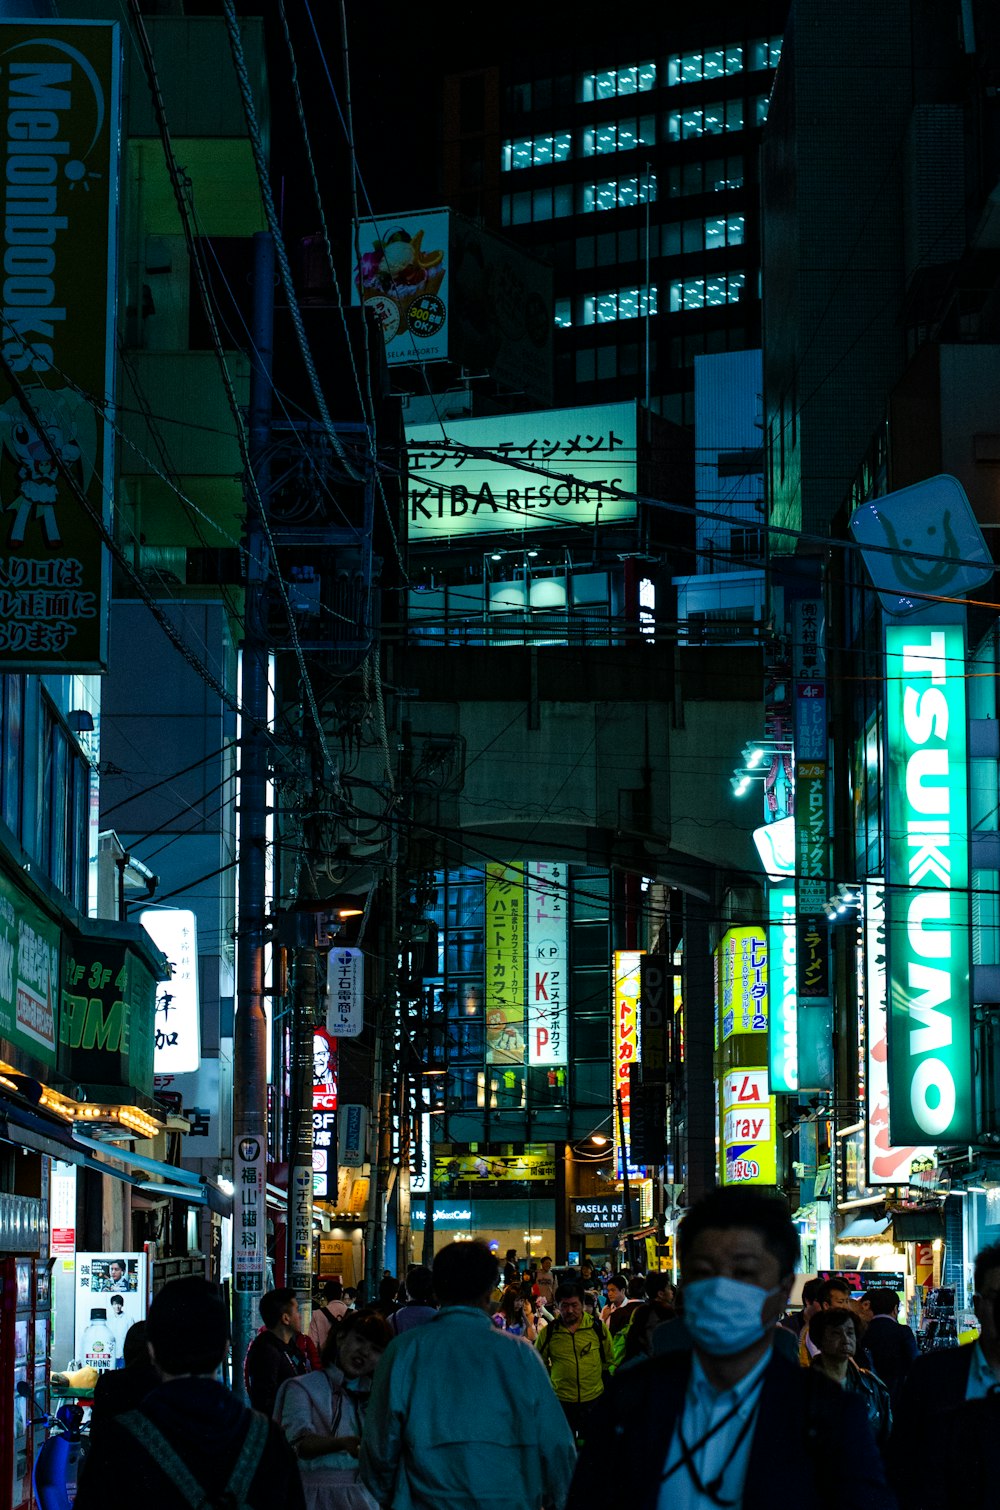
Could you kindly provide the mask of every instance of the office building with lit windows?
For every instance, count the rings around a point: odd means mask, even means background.
[[[700,355],[760,346],[758,163],[761,134],[780,51],[785,5],[713,6],[697,20],[665,17],[655,26],[617,31],[601,42],[581,24],[573,37],[543,38],[526,66],[524,49],[516,61],[448,77],[445,87],[445,197],[454,207],[516,241],[555,269],[556,406],[636,397],[669,421],[690,426],[694,421],[694,361]]]

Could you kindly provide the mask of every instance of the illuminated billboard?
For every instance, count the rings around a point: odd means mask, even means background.
[[[408,464],[407,499],[408,537],[411,544],[484,534],[514,536],[565,525],[587,527],[633,520],[636,514],[637,458],[637,406],[633,401],[549,411],[448,421],[446,439],[439,424],[406,425]]]
[[[527,885],[526,896],[528,964],[527,1017],[528,1064],[540,1066],[563,1066],[567,1064],[568,935],[567,931],[568,871],[565,865],[542,861],[530,861],[527,866]]]
[[[3,173],[6,190],[3,230],[3,370],[0,374],[0,507],[5,523],[0,539],[0,670],[100,672],[107,662],[107,549],[101,534],[109,532],[113,488],[112,423],[116,281],[118,260],[120,43],[118,26],[106,23],[32,20],[0,23],[0,52],[6,132]]]
[[[360,258],[353,271],[352,302],[360,302],[374,314],[382,330],[388,364],[395,366],[448,358],[448,333],[449,211],[442,209],[404,215],[393,215],[359,221],[355,230]]]
[[[895,1146],[890,1142],[886,965],[885,890],[882,879],[872,879],[865,884],[864,972],[865,1038],[867,1061],[867,1115],[868,1183],[874,1185],[897,1185],[909,1183],[912,1175],[933,1165],[936,1159],[933,1146]]]
[[[769,890],[769,1051],[771,1088],[776,1092],[790,1094],[798,1091],[798,1004],[796,970],[797,966],[797,916],[794,884],[771,886]]]
[[[490,1065],[524,1065],[526,1056],[525,1029],[525,879],[523,863],[491,863],[486,866],[485,887],[485,936],[484,945],[486,1036],[486,1063]]]
[[[965,667],[965,635],[963,625],[888,625],[885,630],[886,674],[885,678],[887,842],[886,933],[888,972],[889,1123],[893,1145],[966,1143],[975,1138],[968,886],[970,882]]]
[[[613,1050],[615,1106],[613,1115],[615,1167],[618,1179],[622,1177],[623,1159],[621,1132],[623,1126],[625,1143],[630,1149],[630,1066],[639,1063],[640,997],[640,963],[643,951],[629,950],[614,952],[614,1001]],[[629,1161],[629,1176],[640,1177],[641,1171]],[[621,1120],[617,1110],[617,1092],[621,1097]]]
[[[738,927],[727,930],[718,947],[718,1017],[720,1042],[739,1034],[766,1033],[768,1026],[768,940],[761,927]]]
[[[775,1098],[771,1095],[767,1069],[750,1067],[729,1072],[721,1078],[720,1089],[722,1124],[721,1156],[721,1184],[726,1185],[776,1185],[776,1119]]]
[[[168,980],[158,982],[156,992],[154,1054],[154,1073],[158,1075],[183,1073],[197,1071],[201,1063],[200,1010],[196,916],[191,910],[162,908],[143,910],[138,920],[166,958],[170,972]]]

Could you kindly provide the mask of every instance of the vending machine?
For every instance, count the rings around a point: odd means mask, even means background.
[[[36,1446],[31,1401],[19,1392],[19,1385],[27,1385],[39,1410],[47,1410],[50,1367],[50,1268],[47,1260],[5,1254],[0,1257],[0,1420],[0,1510],[29,1510],[32,1496],[31,1479]]]

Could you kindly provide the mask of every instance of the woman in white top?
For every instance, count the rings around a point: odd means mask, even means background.
[[[331,1329],[321,1356],[322,1369],[286,1382],[278,1392],[274,1414],[296,1452],[302,1476],[306,1510],[377,1510],[376,1503],[358,1479],[358,1455],[371,1376],[391,1336],[385,1320],[377,1315],[350,1314],[336,1327]]]

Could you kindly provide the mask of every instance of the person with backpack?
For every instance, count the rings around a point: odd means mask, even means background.
[[[602,1399],[610,1376],[611,1346],[607,1331],[600,1319],[586,1313],[581,1285],[565,1282],[556,1289],[555,1300],[558,1314],[539,1336],[535,1346],[548,1371],[557,1398],[578,1443],[587,1436],[587,1429]]]
[[[323,1304],[313,1310],[308,1335],[314,1344],[321,1358],[331,1328],[348,1313],[348,1306],[345,1300],[342,1284],[338,1281],[328,1281],[323,1288]]]
[[[358,1479],[358,1458],[371,1377],[392,1335],[382,1316],[357,1312],[328,1331],[320,1370],[281,1385],[275,1407],[275,1416],[298,1455],[307,1510],[377,1510],[376,1503]]]
[[[306,1510],[295,1455],[277,1424],[243,1406],[217,1377],[230,1343],[229,1315],[220,1289],[199,1276],[189,1276],[168,1282],[154,1297],[148,1310],[146,1340],[161,1380],[137,1408],[110,1419],[93,1439],[81,1472],[75,1510],[105,1510],[120,1505],[141,1506],[143,1510],[210,1510],[224,1504],[228,1510]]]
[[[895,1503],[861,1401],[814,1370],[804,1370],[774,1347],[778,1323],[787,1303],[801,1246],[785,1200],[759,1191],[731,1187],[711,1190],[687,1212],[677,1233],[689,1347],[644,1360],[619,1371],[606,1395],[600,1433],[588,1439],[573,1480],[566,1510],[606,1510],[609,1504],[645,1510],[668,1505],[700,1510],[729,1505],[745,1510],[773,1510],[774,1506],[808,1506],[810,1510],[894,1510]]]

